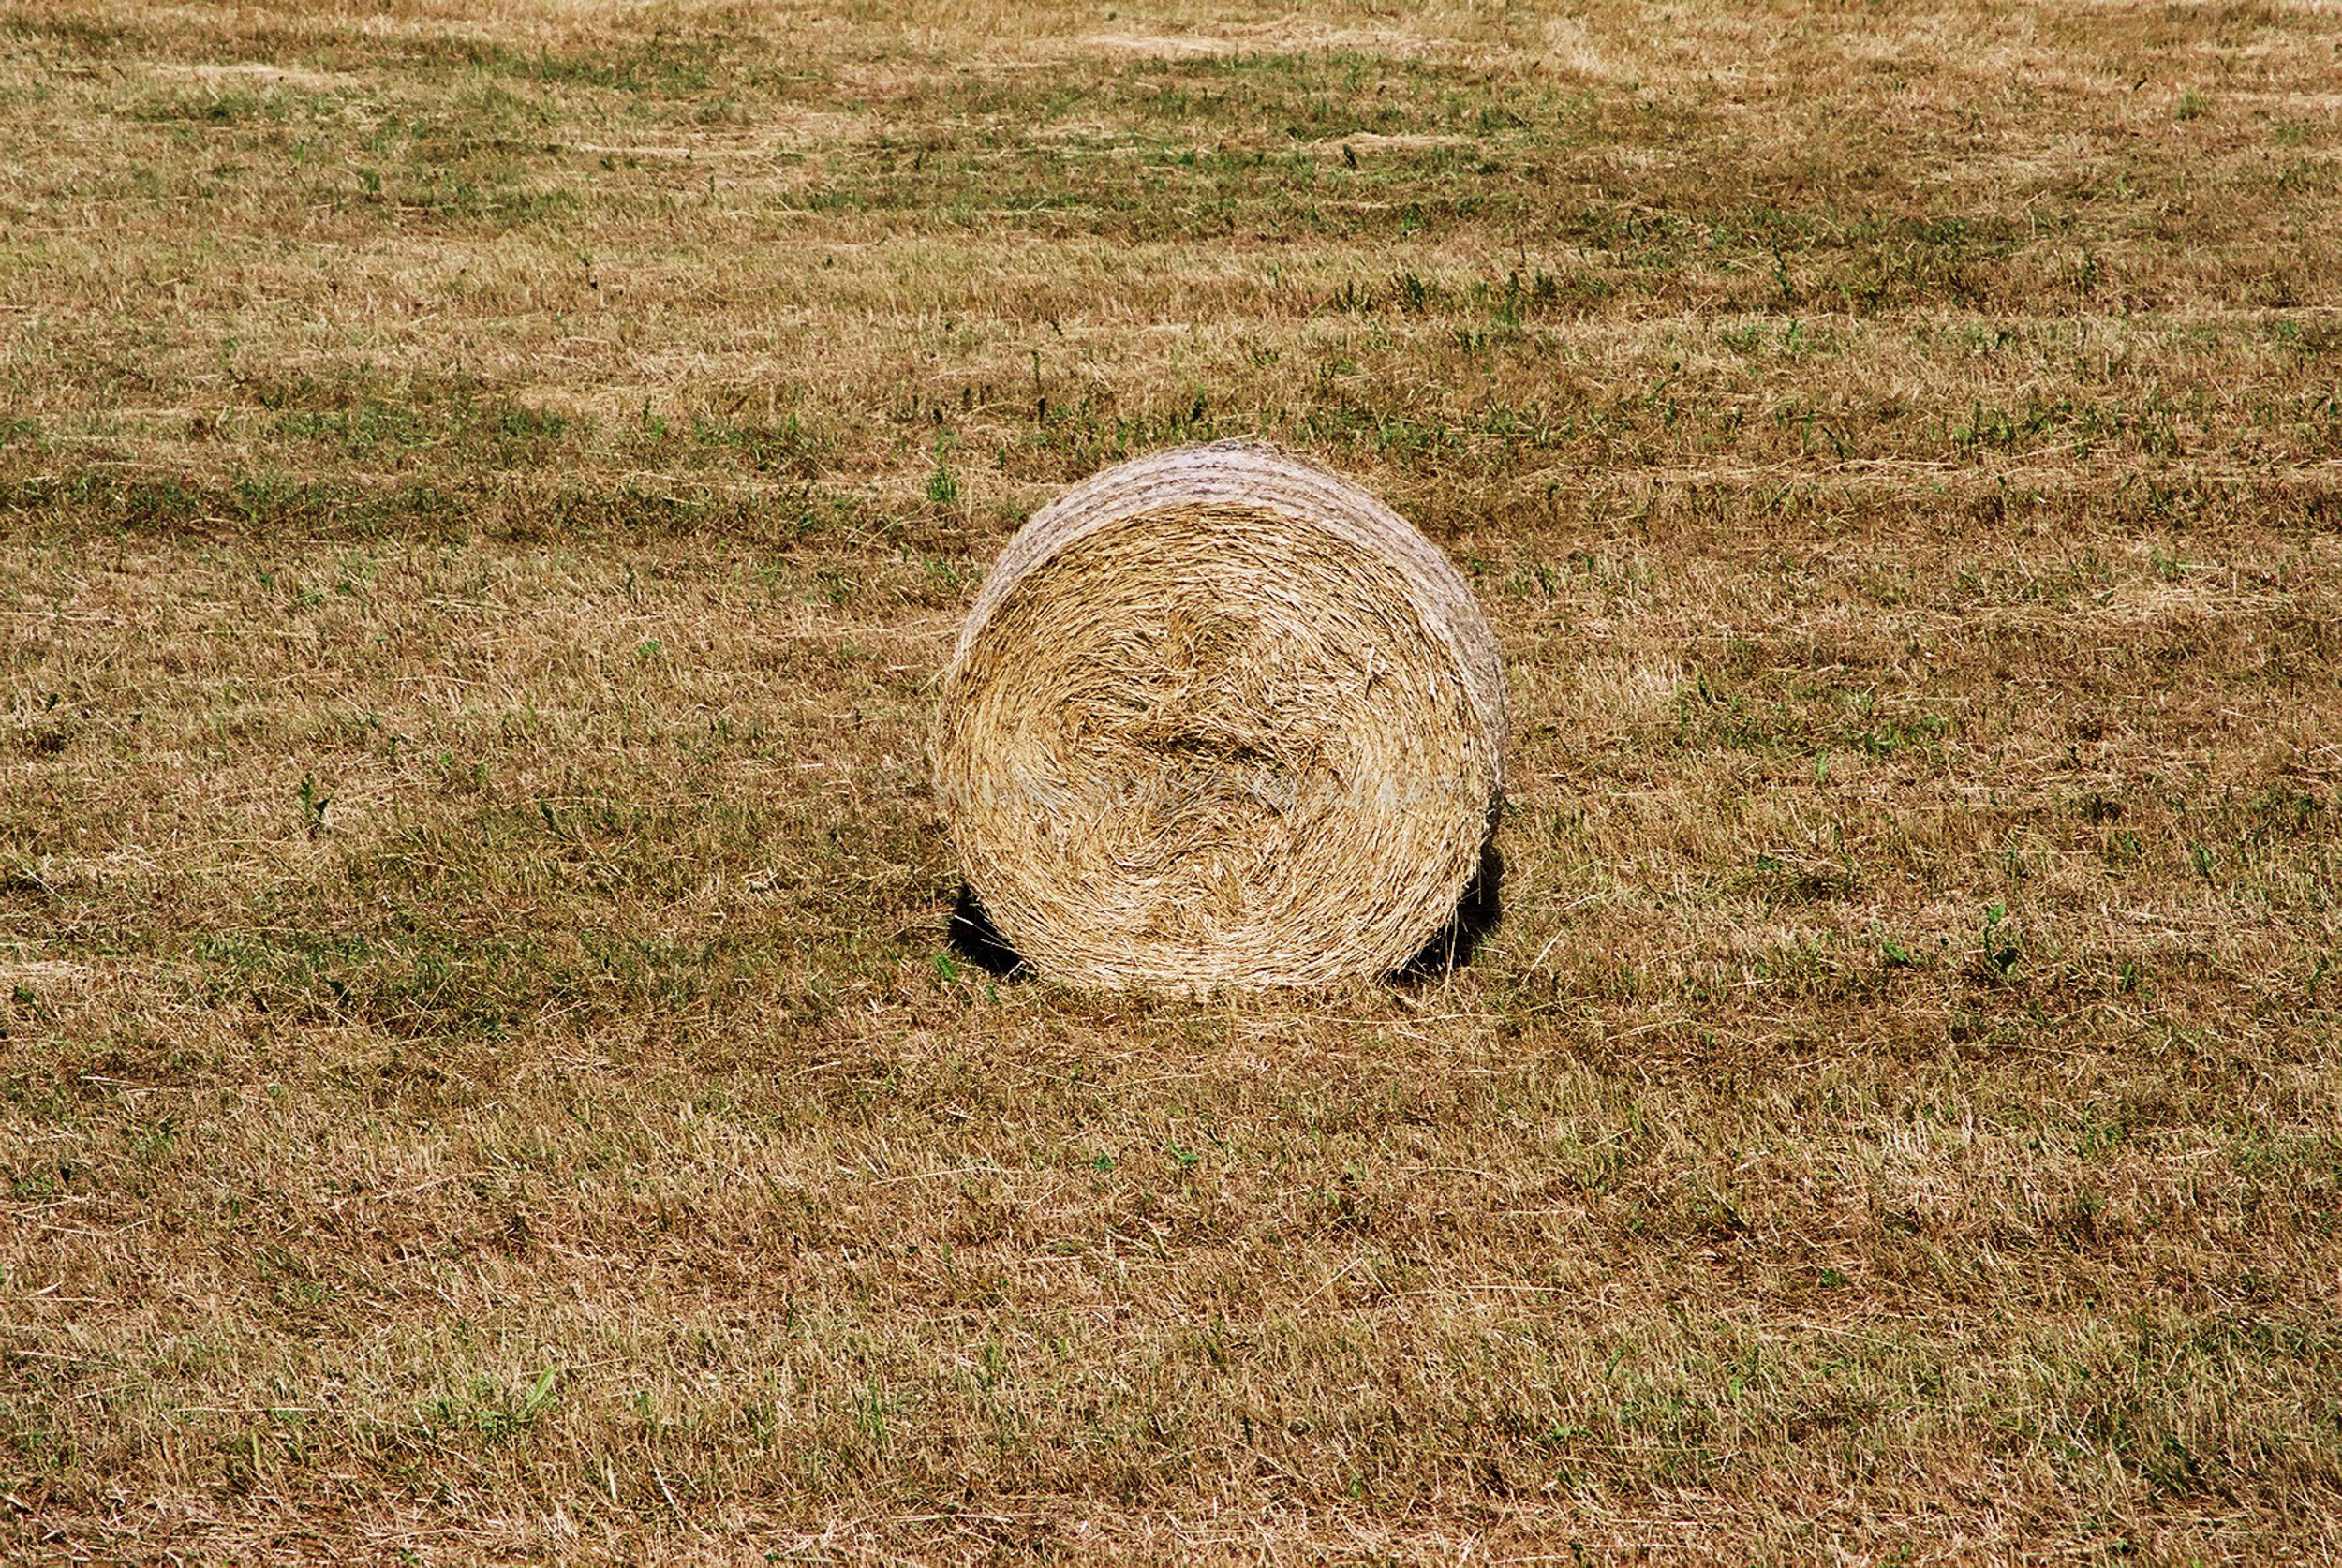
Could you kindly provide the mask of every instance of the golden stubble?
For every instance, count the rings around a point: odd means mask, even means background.
[[[0,26],[0,1538],[14,1556],[1103,1559],[1872,1559],[2307,1561],[2335,1551],[2336,711],[2335,61],[2316,7],[1425,11],[867,9],[41,6]],[[1220,434],[1282,440],[1356,476],[1460,561],[1496,627],[1513,703],[1504,922],[1469,964],[1429,986],[1172,1004],[989,982],[943,945],[953,880],[919,756],[954,630],[1000,544],[1049,495],[1119,456]]]

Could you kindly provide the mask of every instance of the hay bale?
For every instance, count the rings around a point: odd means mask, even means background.
[[[946,682],[932,757],[939,798],[967,880],[1002,937],[1045,975],[1101,988],[1305,984],[1390,973],[1445,927],[1479,867],[1500,803],[1506,704],[1497,643],[1467,584],[1439,550],[1388,508],[1339,476],[1254,442],[1222,442],[1153,454],[1098,473],[1042,508],[1004,550],[963,625]]]

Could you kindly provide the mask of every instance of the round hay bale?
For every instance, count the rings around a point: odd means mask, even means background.
[[[962,627],[945,685],[932,758],[940,803],[971,889],[1007,944],[1046,976],[1101,988],[1310,984],[1398,970],[1444,930],[1480,867],[1500,805],[1506,704],[1498,646],[1469,586],[1439,550],[1386,506],[1333,473],[1273,448],[1235,440],[1161,452],[1096,473],[1038,510],[1002,553]]]

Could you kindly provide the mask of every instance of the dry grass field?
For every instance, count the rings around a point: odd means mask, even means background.
[[[2342,16],[2329,4],[1859,4],[1224,7],[620,6],[523,0],[153,6],[16,0],[0,13],[0,1546],[9,1561],[2335,1562],[2342,1534]],[[924,775],[936,672],[985,565],[1036,504],[1110,459],[1229,434],[1282,441],[1384,494],[1464,566],[1504,639],[1516,718],[1503,921],[1469,965],[1412,985],[1196,1001],[1087,996],[982,972],[944,946],[954,882]]]

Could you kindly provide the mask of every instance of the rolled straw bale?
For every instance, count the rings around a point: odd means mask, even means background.
[[[1229,441],[1161,452],[1096,473],[1042,508],[1005,548],[965,620],[946,679],[932,757],[940,803],[969,885],[1005,940],[1045,975],[1102,988],[1306,984],[1397,970],[1443,931],[1479,868],[1501,800],[1506,704],[1498,645],[1467,584],[1437,547],[1372,496],[1317,466],[1257,443]]]

